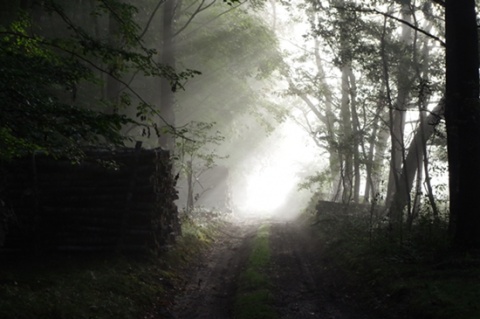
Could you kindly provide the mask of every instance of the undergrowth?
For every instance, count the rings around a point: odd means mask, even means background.
[[[240,319],[274,319],[278,317],[271,306],[273,300],[273,296],[270,290],[271,284],[266,273],[267,268],[270,262],[269,233],[269,226],[263,225],[259,230],[252,246],[252,250],[245,269],[239,276],[237,292],[235,299],[234,308],[235,318]]]
[[[182,228],[183,236],[179,237],[176,244],[160,256],[152,256],[137,258],[114,255],[50,255],[22,257],[16,256],[2,256],[0,267],[0,318],[5,319],[123,319],[161,317],[168,312],[168,307],[172,304],[171,295],[180,280],[179,269],[187,265],[197,254],[208,246],[215,235],[215,224],[198,226],[190,220],[185,220]]]
[[[401,238],[392,238],[387,227],[378,223],[373,230],[367,216],[351,215],[321,216],[315,222],[315,226],[324,243],[323,255],[330,272],[343,272],[339,277],[344,278],[343,289],[357,294],[367,308],[376,310],[385,318],[480,319],[480,256],[455,252],[450,248],[446,223],[421,218],[409,231],[404,231]]]

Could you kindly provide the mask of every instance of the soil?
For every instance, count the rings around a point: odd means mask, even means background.
[[[270,240],[271,260],[268,274],[273,285],[274,302],[273,307],[279,318],[286,319],[318,318],[327,319],[364,319],[377,318],[363,311],[350,294],[341,289],[337,289],[335,283],[337,279],[341,282],[342,278],[335,278],[335,272],[322,270],[326,268],[319,249],[320,245],[311,232],[310,226],[292,222],[271,220],[263,221],[254,220],[230,225],[222,230],[222,234],[209,251],[204,254],[190,270],[185,286],[175,298],[175,306],[171,311],[173,318],[184,319],[206,318],[211,319],[225,319],[234,318],[233,305],[236,292],[236,282],[250,255],[250,248],[259,226],[266,223],[270,224]]]

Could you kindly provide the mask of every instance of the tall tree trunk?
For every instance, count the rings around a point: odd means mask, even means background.
[[[396,73],[396,78],[397,94],[392,112],[393,118],[391,133],[392,133],[391,140],[391,169],[389,175],[389,180],[386,199],[388,204],[396,191],[396,187],[403,163],[405,151],[404,138],[405,119],[408,100],[410,94],[412,83],[411,74],[411,60],[409,57],[410,47],[412,40],[412,28],[403,24],[400,42],[404,49],[401,54],[401,58]],[[404,1],[401,9],[402,15],[402,19],[411,23],[411,13],[410,0]]]
[[[189,215],[193,212],[194,206],[194,179],[193,164],[191,159],[185,164],[187,165],[186,169],[187,181],[187,203],[186,208],[188,216]]]
[[[342,203],[348,203],[352,200],[353,194],[353,155],[351,138],[352,140],[352,130],[350,106],[350,86],[348,77],[350,68],[350,64],[345,64],[342,68],[342,93],[340,114],[342,123],[341,130],[342,130],[340,144],[340,149],[343,159],[343,175],[342,173],[343,190]]]
[[[413,185],[414,179],[424,156],[424,146],[426,142],[434,132],[434,128],[439,119],[442,114],[444,107],[444,100],[442,99],[439,103],[425,119],[421,118],[422,124],[421,122],[418,129],[417,129],[408,149],[407,155],[402,169],[401,174],[398,178],[398,187],[392,199],[389,209],[390,215],[396,216],[400,214],[410,199],[409,195]]]
[[[105,94],[105,99],[109,102],[109,106],[106,112],[112,114],[118,113],[119,109],[119,100],[120,92],[122,88],[120,82],[113,77],[107,75],[106,79]],[[108,41],[110,46],[114,48],[120,48],[122,40],[119,32],[119,22],[116,17],[117,13],[109,11],[108,32]],[[120,66],[122,62],[120,57],[114,57],[107,67],[110,73],[116,73],[116,71]],[[94,17],[95,19],[98,17]]]
[[[480,162],[480,120],[479,89],[479,72],[478,39],[475,6],[475,0],[446,0],[446,101],[445,116],[447,131],[447,139],[449,170],[450,196],[450,228],[454,237],[454,242],[458,247],[475,248],[480,248],[480,218],[478,197],[480,193],[480,170],[478,166]]]
[[[384,89],[382,86],[377,104],[377,108],[375,116],[373,120],[373,126],[371,135],[368,140],[369,148],[368,154],[363,154],[366,158],[366,177],[364,201],[369,202],[376,199],[377,194],[379,193],[380,177],[380,172],[384,158],[387,143],[389,135],[388,129],[382,124],[384,121],[384,105],[383,101]]]
[[[360,171],[361,169],[361,165],[359,147],[361,136],[359,136],[360,132],[360,124],[357,109],[357,91],[356,80],[355,76],[351,67],[350,67],[348,71],[348,77],[350,86],[349,91],[350,95],[350,99],[352,126],[351,149],[353,156],[354,175],[353,196],[353,201],[358,204],[360,196],[361,175]]]
[[[375,119],[373,124],[372,133],[368,141],[369,146],[368,155],[365,150],[365,145],[361,145],[364,151],[364,156],[366,160],[366,180],[364,192],[364,202],[366,203],[370,202],[370,197],[372,193],[374,197],[375,195],[374,181],[373,174],[373,165],[374,165],[373,161],[375,150],[375,139],[377,134],[378,128],[377,122],[379,122]]]
[[[408,213],[406,223],[407,230],[410,230],[413,224],[413,222],[418,215],[420,211],[421,207],[422,192],[423,172],[424,171],[422,163],[423,163],[423,158],[427,157],[423,151],[418,154],[419,156],[424,155],[417,159],[417,167],[418,167],[416,176],[415,189],[414,197],[413,201],[412,210]]]
[[[162,148],[172,150],[174,147],[174,136],[170,129],[175,125],[174,100],[174,93],[172,89],[172,85],[168,79],[162,78],[160,82],[160,112],[163,129],[161,131],[161,135],[159,138],[159,144]],[[166,0],[163,6],[163,25],[162,40],[161,57],[160,64],[170,67],[175,68],[174,28],[174,19],[177,0]]]
[[[320,45],[317,39],[315,41],[315,59],[317,70],[317,77],[319,80],[319,92],[322,92],[325,102],[325,111],[324,115],[316,116],[322,121],[326,127],[328,137],[329,155],[329,165],[331,176],[331,183],[332,195],[330,200],[336,202],[342,197],[341,170],[340,158],[336,131],[335,130],[334,124],[337,119],[333,111],[333,95],[332,90],[326,80],[326,74],[321,60],[320,51]]]

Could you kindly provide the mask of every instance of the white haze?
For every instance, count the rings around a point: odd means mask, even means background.
[[[306,132],[293,122],[289,120],[282,124],[259,146],[259,150],[252,149],[245,163],[239,163],[240,169],[247,171],[243,181],[233,181],[232,190],[234,205],[237,215],[244,217],[255,217],[259,218],[268,217],[292,217],[299,214],[311,195],[308,191],[298,191],[298,185],[301,180],[299,173],[304,167],[312,165],[315,160],[314,152],[315,148]],[[257,156],[260,152],[261,156]]]

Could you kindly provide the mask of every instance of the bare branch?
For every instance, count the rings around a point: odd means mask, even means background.
[[[200,4],[195,11],[194,11],[185,24],[174,33],[173,37],[177,36],[180,33],[187,28],[195,17],[197,15],[201,12],[212,6],[216,1],[217,0],[214,0],[210,3],[204,6],[203,5],[205,4],[206,0],[202,0]]]
[[[148,30],[153,19],[157,12],[160,7],[166,0],[160,0],[152,12],[143,30],[138,37],[139,39],[143,38],[143,37]]]
[[[209,21],[203,24],[204,25],[196,26],[198,27],[194,30],[185,35],[186,38],[189,38],[193,33],[198,32],[202,28],[208,25],[216,20],[222,16],[234,10],[247,2],[246,0],[242,2],[239,2],[238,6],[233,6],[231,7],[227,10],[208,20]],[[174,35],[174,36],[178,34],[178,32]]]
[[[341,7],[336,7],[339,9],[348,10],[366,13],[371,13],[383,15],[383,16],[394,20],[406,25],[415,30],[438,42],[441,46],[445,47],[446,45],[445,41],[438,37],[416,26],[409,22],[394,16],[394,15],[374,9],[366,9],[357,7],[353,8]]]

